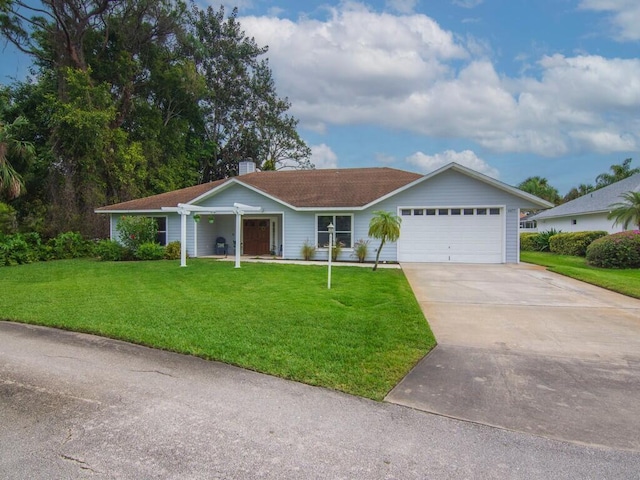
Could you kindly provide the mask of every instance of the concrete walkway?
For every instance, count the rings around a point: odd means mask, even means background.
[[[450,419],[387,403],[375,402],[187,356],[168,353],[93,336],[0,321],[0,478],[77,479],[324,479],[570,479],[639,478],[640,453],[576,445]]]
[[[433,330],[439,345],[386,397],[388,401],[460,419],[571,441],[640,451],[640,301],[549,272],[540,267],[528,265],[485,265],[407,264],[403,268]]]

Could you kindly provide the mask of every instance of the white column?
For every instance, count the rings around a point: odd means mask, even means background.
[[[180,267],[186,267],[186,221],[188,213],[185,209],[180,211],[181,219],[181,262]]]
[[[194,233],[193,231],[194,239],[194,253],[193,257],[198,257],[198,253],[197,236],[198,223],[196,222],[194,222]]]
[[[236,241],[235,246],[235,268],[240,268],[241,244],[241,232],[242,216],[243,212],[240,210],[236,210],[235,241]]]

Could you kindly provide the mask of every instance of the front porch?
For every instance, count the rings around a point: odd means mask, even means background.
[[[193,257],[220,258],[227,256],[234,256],[236,249],[236,219],[234,214],[217,213],[213,214],[202,213],[194,217],[193,228],[193,250],[188,253]],[[282,253],[283,234],[282,229],[282,214],[252,214],[242,215],[240,229],[240,252],[241,256],[273,258],[281,257]]]

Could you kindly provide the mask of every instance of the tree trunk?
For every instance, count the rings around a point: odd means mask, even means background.
[[[382,249],[385,243],[385,239],[383,238],[377,252],[376,257],[375,263],[373,269],[374,272],[375,270],[376,272],[379,261],[379,257]]]

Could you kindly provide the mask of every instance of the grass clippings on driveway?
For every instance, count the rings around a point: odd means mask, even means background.
[[[320,266],[248,263],[237,269],[227,262],[191,259],[187,268],[180,268],[175,261],[140,262],[99,262],[87,260],[53,261],[0,269],[0,318],[95,334],[228,363],[277,376],[380,400],[435,345],[435,341],[403,272],[395,269],[372,271],[368,268],[338,267],[333,268],[332,289],[327,290],[327,269]]]
[[[520,261],[545,266],[551,271],[617,292],[635,298],[640,298],[640,269],[608,269],[593,267],[587,264],[585,259],[581,257],[558,255],[547,252],[536,252],[522,251]]]

